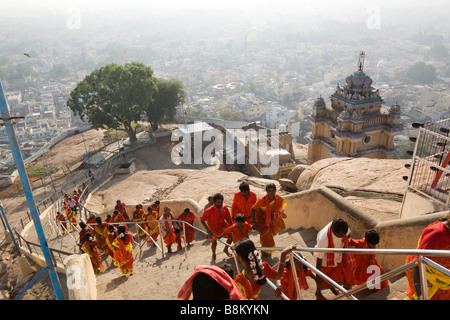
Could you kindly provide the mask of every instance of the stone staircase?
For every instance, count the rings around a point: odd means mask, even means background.
[[[163,258],[161,252],[152,245],[142,242],[141,246],[134,246],[134,253],[135,259],[133,276],[122,276],[118,267],[114,266],[111,258],[105,255],[103,262],[106,269],[97,276],[97,299],[102,300],[174,300],[183,283],[192,273],[197,265],[211,264],[211,257],[210,240],[204,238],[198,231],[193,245],[187,249],[187,258],[184,249],[168,254]],[[275,238],[276,246],[283,247],[295,244],[301,247],[314,247],[317,231],[311,227],[310,229],[288,229],[281,232]],[[396,300],[404,298],[407,283],[405,276],[391,281],[391,286],[371,295],[363,292],[355,295],[358,299],[373,300]],[[226,262],[233,268],[236,277],[237,272],[233,258],[229,258],[222,251],[225,245],[219,242],[217,248],[217,258],[215,264],[219,266]],[[302,300],[315,300],[315,281],[308,276],[309,290],[302,291]],[[260,300],[280,300],[269,285],[265,285],[260,294]],[[277,267],[280,252],[274,252],[270,259],[264,259],[273,267]],[[305,252],[301,255],[311,264],[315,264],[312,253]],[[256,231],[252,231],[249,236],[254,241],[256,246],[259,246],[259,237]],[[326,298],[335,297],[329,289],[323,292]],[[243,265],[238,265],[241,272]],[[177,247],[173,245],[173,250]]]

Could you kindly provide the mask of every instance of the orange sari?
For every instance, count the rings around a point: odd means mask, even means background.
[[[155,242],[160,233],[158,219],[159,219],[159,215],[156,211],[152,211],[152,212],[147,214],[145,220],[148,221],[147,224],[147,231],[150,236],[150,237],[148,237],[147,242],[153,241],[149,238],[151,237]]]
[[[119,267],[122,275],[133,274],[133,261],[134,263],[132,243],[135,243],[132,235],[128,233],[125,233],[125,237],[123,241],[120,237],[116,237],[112,244],[116,249],[114,252],[114,265]]]
[[[439,221],[431,224],[424,229],[419,239],[417,249],[442,250],[450,250],[450,228],[443,223]],[[434,269],[427,266],[426,268],[427,272],[428,292],[429,300],[450,300],[450,289],[442,290],[444,289],[439,288],[439,284],[446,285],[447,289],[450,282],[447,276],[443,276],[443,274]],[[414,286],[414,281],[412,275],[412,269],[406,271],[406,275],[408,280],[408,286],[406,294],[408,300],[416,300],[417,298],[416,292]],[[450,257],[427,257],[430,259],[444,267],[450,269]],[[416,259],[416,256],[407,256],[406,264]],[[442,278],[438,278],[439,274]]]
[[[139,223],[145,221],[145,211],[142,209],[138,209],[140,210],[135,210],[133,213],[133,220],[134,222],[138,222],[136,228],[138,231],[138,233],[139,237],[143,238],[147,238],[147,236],[146,232],[148,232],[147,229],[147,224],[145,223]]]
[[[93,240],[90,246],[89,241],[85,241],[80,249],[88,255],[91,261],[94,271],[95,274],[97,274],[105,268],[102,264],[100,253],[97,247],[98,242],[94,240],[94,242]]]
[[[284,199],[280,195],[276,194],[274,200],[269,203],[269,200],[267,195],[259,199],[253,207],[255,211],[255,221],[258,227],[260,233],[260,237],[261,247],[275,247],[274,235],[277,235],[278,231],[285,229],[285,224],[283,218],[287,217],[283,210],[287,205]],[[265,251],[268,253],[272,253],[272,251]]]

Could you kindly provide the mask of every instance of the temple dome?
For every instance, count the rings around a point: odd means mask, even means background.
[[[369,89],[373,81],[370,77],[363,72],[362,71],[358,71],[349,76],[345,80],[349,88],[353,90],[356,89]]]

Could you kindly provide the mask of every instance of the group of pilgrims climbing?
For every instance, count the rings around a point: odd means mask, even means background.
[[[235,192],[230,212],[221,193],[210,196],[200,216],[200,221],[206,232],[205,238],[211,241],[212,260],[211,265],[199,265],[178,291],[178,299],[189,299],[192,293],[193,299],[257,299],[262,288],[268,278],[276,280],[277,289],[274,294],[291,299],[298,299],[298,290],[309,290],[306,277],[311,277],[317,285],[315,295],[318,300],[325,299],[321,291],[328,289],[337,295],[337,290],[327,281],[317,275],[295,258],[295,268],[291,266],[288,257],[297,245],[288,246],[281,252],[278,267],[272,267],[266,260],[273,252],[270,248],[275,246],[275,235],[286,228],[284,220],[288,217],[284,211],[287,205],[283,197],[278,194],[274,183],[266,184],[266,194],[258,199],[256,193],[251,191],[248,183],[242,182],[239,186],[239,191]],[[182,237],[187,247],[192,246],[197,229],[192,226],[197,217],[190,208],[186,208],[175,217],[169,205],[161,208],[161,201],[155,201],[145,209],[141,204],[136,205],[130,217],[122,200],[117,200],[112,216],[108,214],[105,220],[98,216],[90,215],[86,222],[81,221],[77,230],[76,205],[82,190],[76,190],[73,196],[68,195],[65,200],[66,218],[60,218],[63,214],[58,212],[57,218],[66,232],[69,228],[68,221],[79,233],[79,246],[81,251],[89,255],[96,275],[104,269],[101,254],[107,254],[112,257],[115,266],[119,267],[122,275],[133,275],[133,244],[139,243],[144,239],[152,246],[157,246],[156,242],[160,234],[166,246],[168,254],[172,252],[172,245],[176,245],[178,250],[183,250]],[[347,288],[367,282],[371,275],[366,271],[375,266],[381,275],[385,273],[373,254],[326,253],[318,251],[314,253],[316,268],[335,282]],[[379,234],[374,230],[368,230],[363,239],[351,239],[347,221],[338,217],[318,232],[316,248],[375,248],[380,241]],[[235,277],[232,269],[226,263],[221,266],[216,265],[216,251],[218,240],[224,238],[226,242],[223,252],[231,258],[230,247],[235,253],[238,261],[244,266],[244,270]],[[249,232],[259,232],[260,247],[264,250],[257,250],[253,241],[249,239]],[[385,279],[371,289],[377,290],[389,286],[389,282]],[[129,230],[135,226],[134,236]],[[296,277],[292,272],[296,269]]]

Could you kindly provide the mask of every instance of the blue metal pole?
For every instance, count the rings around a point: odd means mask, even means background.
[[[16,241],[13,233],[4,211],[3,205],[0,200],[0,211],[7,228],[13,243],[17,250],[19,255],[21,254],[20,251],[20,249]]]
[[[13,127],[10,118],[8,107],[4,93],[2,84],[0,81],[0,108],[1,116],[4,121],[6,130],[10,145],[21,181],[24,193],[26,197],[35,227],[36,231],[47,265],[47,269],[49,273],[55,294],[58,300],[63,300],[62,290],[51,252],[49,248],[34,199],[23,160],[21,152],[19,148]]]

